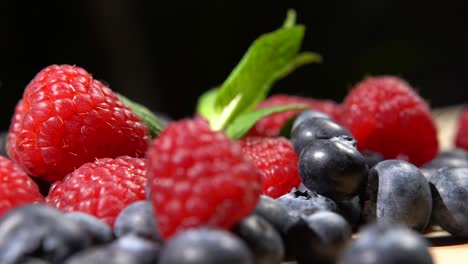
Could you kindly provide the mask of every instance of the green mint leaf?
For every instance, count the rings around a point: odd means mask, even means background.
[[[214,106],[218,90],[217,88],[214,88],[207,91],[200,96],[197,103],[197,107],[196,112],[207,119],[207,120],[211,120],[215,118],[216,118],[217,114],[216,114]]]
[[[300,47],[304,33],[304,26],[293,26],[286,28],[282,28],[271,33],[265,34],[259,37],[252,45],[236,67],[221,86],[215,101],[215,110],[218,114],[217,120],[209,120],[213,129],[220,130],[237,115],[252,108],[267,95],[273,83],[277,78],[279,72],[281,72],[295,59]]]
[[[149,129],[151,137],[154,138],[158,135],[160,134],[164,127],[162,122],[161,122],[157,116],[144,106],[135,102],[120,94],[117,94],[117,96],[123,103],[131,108],[137,115],[147,126]]]
[[[302,110],[307,108],[307,105],[297,104],[290,105],[285,105],[269,107],[260,109],[245,113],[236,117],[226,128],[225,132],[230,138],[235,140],[240,138],[244,136],[257,121],[266,116],[270,115],[274,113],[282,112],[290,110]]]
[[[322,62],[322,58],[320,54],[315,53],[311,52],[303,52],[298,55],[288,64],[281,70],[277,73],[276,80],[282,79],[291,73],[298,68],[307,64],[314,63],[320,63]]]

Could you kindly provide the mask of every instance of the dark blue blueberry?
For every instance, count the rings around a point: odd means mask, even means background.
[[[443,150],[438,153],[437,158],[455,158],[464,159],[468,159],[468,153],[466,150],[459,148],[452,148],[454,149]]]
[[[271,224],[277,231],[281,232],[285,227],[289,220],[288,210],[285,206],[274,199],[265,195],[261,195],[256,207],[253,213],[260,216]]]
[[[138,201],[131,204],[122,210],[116,219],[114,226],[114,232],[117,237],[131,233],[139,236],[157,241],[160,240],[160,236],[157,230],[155,217],[152,205],[149,201],[143,201]]]
[[[401,263],[424,264],[429,264],[433,263],[431,255],[429,251],[427,242],[422,236],[408,228],[401,226],[387,225],[380,224],[368,226],[361,231],[358,237],[346,251],[343,256],[341,263],[346,264],[394,264]]]
[[[339,138],[313,140],[301,153],[299,160],[299,172],[303,183],[308,189],[330,198],[336,201],[352,198],[358,194],[364,186],[368,171],[366,160],[357,149],[352,146],[346,138]]]
[[[302,216],[294,213],[290,215],[288,223],[284,227],[282,231],[282,235],[285,248],[285,261],[295,261],[299,264],[316,263],[317,257],[321,255],[321,251],[323,248],[323,244],[317,233],[313,230]]]
[[[238,237],[231,233],[224,230],[209,228],[198,228],[180,232],[167,242],[163,248],[160,255],[159,264],[216,264],[220,263],[227,264],[254,264],[252,254],[244,242]]]
[[[336,213],[329,211],[319,211],[305,218],[311,229],[315,231],[322,243],[321,249],[317,258],[317,263],[336,263],[339,255],[341,255],[345,247],[351,238],[352,232],[351,227],[343,217]]]
[[[110,246],[114,251],[121,252],[125,252],[133,256],[135,260],[133,263],[145,264],[156,263],[158,261],[161,249],[161,244],[157,242],[143,238],[134,234],[128,234],[117,238]]]
[[[429,169],[454,168],[461,167],[463,167],[468,168],[468,159],[461,158],[456,156],[438,156],[429,162],[423,165],[422,168]]]
[[[294,129],[291,133],[291,141],[293,145],[295,151],[299,156],[302,150],[309,144],[313,141],[319,139],[330,139],[336,137],[346,137],[350,139],[355,141],[350,131],[330,119],[318,118],[311,119],[305,120]]]
[[[307,216],[312,214],[320,210],[326,210],[335,211],[337,210],[336,205],[334,201],[324,196],[320,195],[315,192],[309,190],[301,191],[294,188],[289,193],[279,197],[275,200],[284,205],[290,212],[294,212],[298,214],[303,216]]]
[[[432,221],[437,224],[450,233],[455,236],[468,238],[468,168],[447,168],[440,170],[430,178],[433,200]]]
[[[354,197],[348,200],[344,200],[336,202],[337,208],[337,213],[341,215],[343,218],[347,220],[347,221],[353,229],[357,228],[361,221],[361,207],[359,195]]]
[[[301,259],[306,260],[316,256],[317,246],[320,242],[316,233],[310,228],[305,220],[298,213],[289,213],[288,209],[277,201],[267,196],[262,195],[256,208],[254,213],[260,216],[269,222],[278,232],[282,238],[285,249],[285,260],[294,260]]]
[[[51,264],[51,263],[43,259],[34,257],[27,257],[22,259],[17,262],[19,264]]]
[[[427,225],[430,219],[432,207],[432,201],[430,188],[428,182],[420,170],[413,165],[405,161],[399,160],[386,160],[381,162],[372,168],[369,173],[364,206],[364,216],[367,222],[372,221],[385,222],[405,225],[411,228],[422,231]]]
[[[430,179],[433,175],[437,173],[438,169],[432,169],[420,167],[420,170],[422,174],[423,174],[426,179],[426,180],[430,181]]]
[[[34,257],[38,257],[53,263],[57,263],[61,262],[70,255],[91,245],[91,239],[88,232],[84,231],[79,224],[67,218],[60,211],[44,205],[26,205],[15,209],[6,214],[0,221],[0,263],[16,263],[19,259],[30,256]]]
[[[284,247],[282,239],[280,235],[271,224],[270,224],[260,216],[253,214],[242,219],[241,222],[234,227],[233,232],[239,236],[247,245],[252,252],[255,264],[277,264],[281,263],[284,257]]]
[[[160,245],[152,241],[133,235],[126,235],[114,241],[113,243],[90,248],[77,253],[72,256],[65,261],[64,264],[86,264],[90,263],[97,264],[105,264],[109,263],[116,264],[129,264],[127,263],[149,264],[158,263],[158,261],[160,250]]]
[[[295,118],[291,128],[291,132],[296,128],[302,123],[307,120],[316,119],[316,118],[325,119],[330,119],[331,121],[331,117],[327,114],[326,113],[314,110],[306,110],[302,112]]]
[[[3,131],[1,132],[0,133],[0,155],[4,156],[5,157],[9,157],[8,153],[7,152],[6,146],[7,138],[7,131]]]
[[[82,212],[72,212],[64,214],[66,215],[64,216],[76,222],[81,226],[82,230],[87,231],[91,239],[93,244],[100,244],[112,241],[114,237],[113,238],[113,233],[111,228],[104,222],[92,215]]]
[[[321,240],[323,242],[328,245],[338,246],[341,247],[351,238],[352,232],[351,228],[347,221],[340,215],[334,212],[328,211],[319,211],[315,213],[306,217],[305,219],[311,228],[317,233]]]
[[[432,175],[436,174],[439,169],[448,168],[458,168],[463,167],[468,168],[468,154],[465,150],[456,148],[454,149],[446,150],[439,152],[437,156],[432,160],[420,167],[420,168],[424,175],[429,181]]]
[[[368,168],[372,168],[374,166],[378,163],[384,160],[384,156],[381,154],[377,152],[368,150],[363,150],[365,151],[361,151],[361,153],[364,157],[368,166]]]

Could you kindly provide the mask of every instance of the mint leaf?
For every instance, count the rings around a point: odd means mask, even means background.
[[[217,88],[213,88],[213,89],[207,91],[200,96],[197,103],[197,110],[196,108],[197,113],[201,115],[207,119],[207,120],[211,120],[217,116],[214,109],[214,105],[216,98],[218,90]]]
[[[259,37],[248,50],[240,62],[221,86],[215,101],[215,110],[218,114],[217,120],[210,120],[213,129],[220,130],[237,115],[247,110],[251,109],[266,96],[276,78],[281,71],[295,59],[300,47],[304,33],[304,26],[293,26],[286,28],[282,28],[271,33],[265,34]]]
[[[281,70],[277,73],[276,80],[282,79],[291,73],[296,69],[304,65],[312,63],[320,63],[322,62],[322,58],[320,54],[315,53],[311,52],[303,52],[298,55],[288,64]]]
[[[144,106],[135,102],[132,101],[126,97],[120,94],[117,94],[117,97],[126,105],[130,107],[145,124],[146,124],[149,129],[151,137],[154,138],[158,135],[160,134],[164,127],[162,123],[155,114],[154,114],[148,109]]]
[[[291,110],[300,110],[308,108],[306,105],[298,104],[293,104],[291,105],[285,105],[269,107],[245,113],[236,117],[225,129],[226,134],[232,139],[238,139],[245,135],[256,122],[262,118],[271,114]]]

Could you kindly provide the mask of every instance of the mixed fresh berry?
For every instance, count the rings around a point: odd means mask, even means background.
[[[263,177],[262,193],[269,196],[276,198],[288,193],[293,188],[298,187],[301,182],[298,169],[298,157],[294,151],[291,143],[288,139],[280,137],[247,137],[247,138],[240,140],[243,152],[247,154],[249,158],[253,160]]]
[[[87,71],[80,67],[67,65],[52,65],[40,71],[28,85],[25,90],[22,98],[17,105],[8,133],[7,148],[9,156],[23,168],[28,174],[51,182],[60,180],[80,166],[97,158],[113,158],[124,155],[143,157],[148,147],[149,141],[149,130],[136,114],[126,105],[105,85],[92,77]]]
[[[184,120],[171,123],[166,128],[151,145],[148,152],[148,177],[149,195],[155,211],[159,230],[164,238],[169,238],[179,231],[204,225],[209,225],[229,229],[254,209],[261,191],[262,177],[255,165],[243,152],[239,142],[231,141],[224,132],[213,131],[205,121],[199,120]]]
[[[336,119],[340,116],[340,112],[341,110],[340,105],[333,101],[329,100],[320,100],[282,94],[277,94],[266,99],[258,104],[257,109],[261,109],[267,107],[283,105],[301,104],[305,105],[307,108],[328,114],[331,118]],[[291,110],[269,115],[259,120],[249,132],[249,136],[256,136],[271,137],[278,136],[284,124],[290,119],[301,112],[300,110]]]
[[[197,264],[234,263],[238,264],[323,263],[433,263],[423,231],[437,225],[456,237],[468,238],[468,155],[466,149],[468,121],[466,111],[461,115],[456,145],[458,149],[439,151],[435,127],[428,104],[401,78],[390,76],[368,77],[353,88],[342,103],[283,94],[267,96],[274,83],[301,65],[320,61],[320,55],[310,52],[299,52],[305,29],[303,25],[296,25],[294,11],[290,11],[282,27],[257,39],[224,82],[200,96],[194,117],[180,120],[161,120],[148,109],[115,93],[81,67],[66,65],[52,65],[39,72],[26,88],[16,108],[9,130],[0,134],[0,263],[124,263]],[[352,232],[358,232],[358,239],[352,240]]]
[[[93,215],[112,226],[119,213],[127,206],[136,201],[146,199],[145,191],[147,166],[146,159],[140,158],[134,158],[127,156],[122,156],[114,159],[108,158],[98,159],[94,162],[84,164],[65,177],[62,181],[58,181],[53,184],[46,199],[47,204],[60,209],[65,212],[80,211]]]
[[[429,161],[435,157],[438,151],[437,131],[428,105],[405,80],[393,76],[381,76],[377,77],[370,77],[355,85],[345,99],[342,105],[342,113],[339,119],[340,123],[349,129],[358,142],[358,148],[362,150],[371,150],[381,153],[387,159],[403,159],[419,166]]]
[[[13,162],[4,156],[0,156],[0,216],[4,214],[11,209],[24,204],[35,203],[44,203],[44,198],[40,192],[36,183],[20,168]]]

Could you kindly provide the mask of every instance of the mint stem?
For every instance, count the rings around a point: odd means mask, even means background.
[[[289,28],[295,25],[296,24],[296,20],[297,16],[296,13],[294,9],[289,9],[287,13],[287,16],[283,24],[283,28]]]

